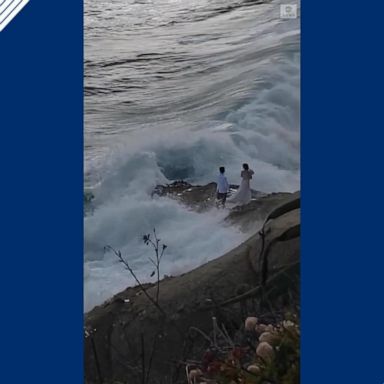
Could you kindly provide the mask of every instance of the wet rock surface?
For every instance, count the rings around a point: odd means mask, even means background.
[[[184,181],[176,181],[167,185],[159,185],[153,190],[152,196],[169,197],[179,201],[191,208],[198,211],[205,211],[215,206],[216,198],[216,191],[217,183],[210,183],[204,186],[192,185]],[[254,200],[267,195],[266,194],[258,191],[252,191],[252,199]],[[230,185],[230,192],[228,197],[232,196],[236,192],[239,187],[238,185]]]

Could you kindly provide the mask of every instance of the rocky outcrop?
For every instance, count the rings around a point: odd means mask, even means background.
[[[189,207],[200,212],[210,209],[215,206],[216,196],[216,183],[210,183],[204,186],[192,185],[184,181],[177,181],[166,185],[158,185],[154,190],[152,194],[154,196],[166,196],[177,200]],[[252,191],[252,198],[257,199],[267,195],[258,191]],[[230,185],[229,197],[240,187],[237,185]]]
[[[196,357],[206,342],[201,333],[209,333],[212,327],[212,317],[230,333],[238,329],[246,316],[255,315],[259,317],[270,316],[271,306],[275,315],[298,303],[299,298],[300,236],[300,195],[296,194],[275,194],[263,196],[240,209],[230,212],[227,220],[238,224],[249,230],[253,223],[264,223],[264,225],[254,224],[254,233],[247,241],[221,257],[183,275],[162,280],[160,286],[159,309],[151,303],[138,287],[129,288],[120,293],[103,305],[95,308],[85,315],[85,379],[87,383],[143,383],[143,378],[149,383],[167,382],[172,383],[184,382],[182,364],[184,360]],[[190,203],[215,191],[213,185],[203,187],[179,186],[185,195],[180,197]],[[155,298],[156,285],[145,285],[148,294]]]

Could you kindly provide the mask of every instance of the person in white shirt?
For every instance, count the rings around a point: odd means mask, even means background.
[[[226,177],[225,176],[225,169],[223,166],[219,168],[220,173],[219,174],[217,184],[217,199],[222,206],[223,207],[225,207],[226,198],[229,191],[229,184]]]

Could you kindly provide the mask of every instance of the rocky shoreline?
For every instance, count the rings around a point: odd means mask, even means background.
[[[143,289],[139,287],[130,287],[116,295],[105,303],[85,314],[84,361],[86,383],[143,383],[143,369],[146,368],[145,383],[186,383],[183,365],[187,360],[196,359],[206,347],[204,338],[195,336],[193,329],[209,335],[212,330],[212,317],[234,338],[247,316],[255,316],[271,321],[281,318],[286,310],[299,309],[300,232],[300,192],[265,194],[254,192],[252,201],[246,206],[230,210],[226,220],[251,234],[247,241],[219,258],[180,276],[164,278],[159,284],[160,292],[158,307],[147,298],[156,296],[156,284],[146,284]],[[215,183],[196,187],[181,181],[167,186],[156,187],[154,196],[166,196],[177,199],[192,209],[199,211],[210,209],[214,203]]]

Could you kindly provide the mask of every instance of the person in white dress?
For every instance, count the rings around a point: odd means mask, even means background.
[[[250,186],[250,181],[254,172],[252,169],[249,169],[249,165],[245,163],[244,165],[243,163],[243,169],[241,172],[241,178],[242,178],[240,186],[235,196],[228,200],[228,202],[232,203],[236,203],[238,205],[243,205],[248,204],[251,200],[252,194]]]

